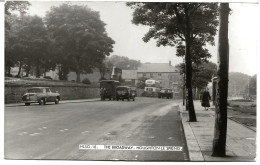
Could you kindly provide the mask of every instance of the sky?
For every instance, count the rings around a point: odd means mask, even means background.
[[[108,34],[115,42],[113,55],[125,56],[132,59],[139,60],[144,63],[146,62],[157,63],[168,63],[170,59],[173,65],[179,64],[184,59],[176,56],[176,49],[173,47],[157,47],[155,39],[147,43],[143,42],[142,38],[149,29],[149,27],[140,25],[135,25],[131,23],[133,10],[125,5],[125,2],[72,2],[73,4],[86,5],[92,9],[100,12],[101,20],[107,24],[106,27]],[[257,4],[235,3],[231,3],[230,6],[232,13],[229,17],[229,33],[230,55],[230,59],[229,72],[240,72],[251,75],[256,74],[257,66],[256,62],[257,56],[256,57],[257,49],[257,23],[255,20],[255,15],[257,15]],[[58,1],[49,1],[43,2],[31,1],[31,5],[28,11],[28,14],[44,17],[46,13],[50,8],[52,6],[59,6],[64,2]],[[212,56],[209,60],[217,64],[217,35],[216,38],[216,42],[215,46],[207,46]]]

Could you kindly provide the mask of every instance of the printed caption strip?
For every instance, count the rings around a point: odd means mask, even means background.
[[[181,146],[134,146],[116,145],[92,145],[80,144],[79,147],[79,149],[84,150],[128,150],[145,151],[182,151],[183,149],[183,147]]]

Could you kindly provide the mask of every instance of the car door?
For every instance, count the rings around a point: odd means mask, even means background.
[[[46,88],[46,92],[47,98],[46,96],[47,100],[46,99],[47,102],[51,102],[55,101],[54,96],[50,89],[51,88]]]

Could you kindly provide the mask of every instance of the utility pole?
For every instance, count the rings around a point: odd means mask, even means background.
[[[229,59],[229,54],[228,33],[228,19],[230,10],[229,5],[228,3],[221,3],[220,6],[220,20],[219,35],[218,56],[218,62],[217,79],[218,77],[217,84],[216,98],[215,113],[215,127],[214,132],[213,147],[213,151],[212,156],[215,156],[222,157],[226,155],[226,145],[227,123],[227,105],[228,85],[228,81]]]

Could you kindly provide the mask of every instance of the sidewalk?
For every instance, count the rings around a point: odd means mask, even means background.
[[[60,104],[69,103],[76,103],[87,102],[100,101],[100,98],[92,98],[90,99],[86,99],[72,100],[62,100],[59,102]],[[11,107],[24,105],[24,103],[9,103],[11,104],[6,104],[3,106],[7,107]],[[36,104],[38,103],[33,103]]]
[[[187,143],[189,153],[190,161],[231,161],[235,162],[240,161],[255,161],[256,153],[256,132],[232,120],[228,119],[227,124],[227,129],[226,152],[226,157],[215,157],[211,156],[212,152],[213,140],[214,134],[215,114],[213,106],[207,111],[201,106],[199,100],[195,100],[194,103],[195,113],[196,111],[197,122],[188,122],[188,110],[187,112],[181,102],[179,105],[180,114]]]

